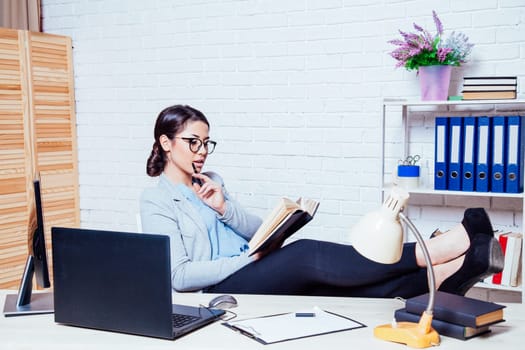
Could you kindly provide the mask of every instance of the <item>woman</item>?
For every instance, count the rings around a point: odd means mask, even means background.
[[[371,261],[360,255],[352,246],[316,240],[297,240],[265,256],[248,256],[247,243],[261,223],[261,219],[245,211],[228,193],[220,176],[211,172],[201,173],[208,155],[213,152],[216,143],[209,138],[209,123],[201,112],[189,106],[177,105],[164,109],[157,117],[154,133],[155,140],[147,165],[148,176],[159,177],[158,186],[144,190],[141,200],[141,218],[144,231],[170,236],[171,251],[172,285],[176,291],[201,291],[213,293],[245,293],[268,294],[323,295],[374,297],[409,297],[428,292],[426,265],[419,244],[405,243],[401,260],[394,264],[382,264]],[[474,283],[491,274],[502,270],[503,258],[500,246],[493,236],[493,230],[488,217],[482,208],[466,210],[462,223],[450,230],[427,241],[428,248],[435,271],[436,283],[440,290],[463,295]]]

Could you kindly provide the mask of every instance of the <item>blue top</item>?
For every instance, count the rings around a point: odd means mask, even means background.
[[[209,238],[211,246],[211,259],[214,260],[221,257],[228,257],[237,256],[249,249],[247,240],[237,234],[234,230],[218,219],[216,211],[215,211],[204,203],[190,188],[182,184],[176,185],[183,194],[195,207],[204,221],[207,228]]]

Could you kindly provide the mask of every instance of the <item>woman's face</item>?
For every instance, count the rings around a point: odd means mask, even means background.
[[[186,177],[196,172],[201,172],[208,154],[206,145],[209,140],[209,129],[205,122],[198,121],[188,122],[185,128],[175,136],[174,140],[170,140],[164,135],[160,136],[160,141],[163,148],[167,153],[168,160],[165,170],[174,171]],[[192,164],[196,167],[194,171]],[[210,148],[214,145],[208,145]],[[166,169],[171,167],[175,169]]]

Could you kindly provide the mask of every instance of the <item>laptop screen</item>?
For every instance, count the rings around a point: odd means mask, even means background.
[[[171,284],[171,274],[168,236],[81,229],[52,227],[52,236],[54,283],[55,322],[85,327],[166,338],[173,338]]]

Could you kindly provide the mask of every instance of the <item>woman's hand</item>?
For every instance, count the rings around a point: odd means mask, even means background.
[[[207,176],[200,173],[197,173],[192,176],[199,179],[202,181],[202,186],[194,182],[193,187],[198,197],[207,205],[211,208],[218,212],[220,215],[224,215],[226,209],[226,205],[224,197],[221,186],[217,183],[212,180]]]
[[[257,261],[259,260],[265,256],[266,255],[261,253],[261,252],[257,252],[259,253],[256,253],[252,255],[253,261]]]

